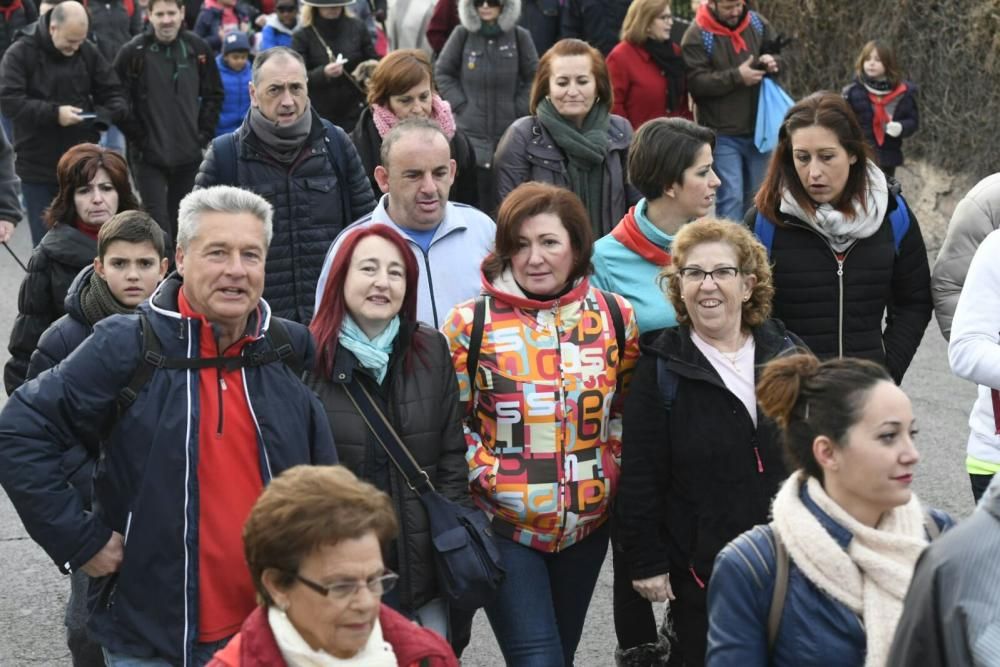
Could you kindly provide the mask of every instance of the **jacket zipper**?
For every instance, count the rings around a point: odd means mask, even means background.
[[[837,263],[838,291],[838,358],[844,358],[844,352],[844,265],[848,256],[854,246],[853,244],[842,253],[837,253],[830,249]]]
[[[559,370],[558,376],[561,422],[558,434],[562,441],[558,449],[558,463],[559,493],[558,504],[560,515],[560,520],[556,537],[557,544],[563,537],[566,524],[566,516],[567,512],[565,500],[566,483],[565,466],[566,422],[567,415],[566,408],[566,400],[564,388],[565,381],[563,371],[561,352],[561,337],[559,312],[559,302],[557,301],[552,308],[557,366]]]
[[[227,384],[223,376],[221,368],[217,369],[218,405],[219,414],[217,428],[217,437],[222,437],[224,424],[224,403],[223,394],[228,388]]]

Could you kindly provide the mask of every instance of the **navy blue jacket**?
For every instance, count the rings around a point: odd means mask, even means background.
[[[173,663],[187,663],[198,634],[198,490],[199,374],[181,370],[156,370],[129,409],[116,420],[116,397],[132,376],[142,354],[141,327],[137,315],[107,317],[95,326],[93,335],[57,367],[20,387],[0,411],[0,481],[31,536],[65,572],[80,568],[107,543],[113,530],[124,535],[126,556],[118,573],[91,582],[89,631],[94,640],[111,651],[142,657],[158,656]],[[263,483],[295,464],[336,464],[337,458],[325,413],[317,398],[283,362],[242,369],[250,411],[256,426]],[[201,322],[181,316],[176,305],[181,278],[171,275],[139,309],[150,321],[166,357],[197,356]],[[94,482],[94,511],[88,515],[59,467],[63,452],[80,443],[94,442],[108,428]],[[306,328],[285,321],[293,345],[311,366],[314,348]],[[243,348],[244,355],[267,351],[271,346],[263,334]],[[258,311],[261,333],[267,330],[272,314],[263,300]]]
[[[866,89],[863,84],[856,80],[844,89],[843,95],[854,111],[868,144],[872,147],[876,155],[876,161],[880,167],[895,167],[903,164],[902,140],[914,134],[918,130],[919,120],[916,98],[917,88],[912,82],[906,81],[907,91],[897,99],[895,110],[892,115],[892,120],[900,123],[903,131],[898,138],[885,134],[883,145],[878,146],[874,136],[873,125],[874,110]]]
[[[708,591],[709,628],[706,667],[741,666],[856,667],[865,663],[866,637],[861,619],[851,610],[816,587],[792,561],[789,568],[788,585],[777,638],[770,657],[767,642],[767,621],[774,589],[776,560],[772,530],[768,524],[746,531],[726,546],[717,557]],[[804,486],[800,498],[836,542],[846,550],[853,535],[821,510],[811,499]],[[949,528],[955,523],[947,514],[933,509],[929,512],[941,530]]]

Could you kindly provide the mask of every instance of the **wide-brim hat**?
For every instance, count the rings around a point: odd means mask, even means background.
[[[329,7],[347,7],[354,4],[354,0],[301,0],[302,4],[318,8]]]

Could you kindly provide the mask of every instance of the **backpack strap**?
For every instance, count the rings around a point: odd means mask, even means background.
[[[624,318],[618,303],[615,297],[612,293],[595,288],[595,291],[599,293],[603,299],[610,315],[615,334],[616,343],[618,347],[618,363],[621,364],[625,354],[626,338]],[[616,391],[620,394],[622,381],[621,374],[617,374],[618,378],[617,382]]]
[[[116,401],[119,416],[125,412],[136,399],[140,391],[150,380],[155,369],[151,359],[162,358],[160,343],[147,317],[141,311],[138,315],[140,321],[143,345],[141,358],[132,375],[127,385],[120,391]]]
[[[272,316],[265,337],[270,345],[271,349],[278,359],[288,366],[298,378],[305,371],[305,359],[296,352],[287,329],[281,320]]]
[[[775,231],[775,224],[758,211],[755,219],[753,232],[764,246],[766,249],[768,257],[770,260]]]
[[[478,370],[479,355],[483,336],[485,322],[486,300],[486,296],[482,295],[477,297],[474,304],[473,321],[473,326],[471,331],[467,354],[467,372],[470,383],[470,396],[475,385],[475,380]]]
[[[940,536],[941,530],[939,526],[930,511],[925,509],[924,514],[924,524],[925,530],[929,538],[929,541],[934,541]]]
[[[238,166],[238,140],[235,131],[214,138],[211,143],[216,173],[215,185],[236,185]]]
[[[768,615],[767,626],[768,654],[773,654],[779,630],[789,582],[790,559],[786,548],[779,534],[774,528],[774,523],[770,524],[772,538],[775,550],[775,583]]]
[[[893,236],[895,252],[898,256],[903,238],[909,230],[910,224],[910,218],[907,206],[904,200],[900,194],[895,195],[897,207],[889,216]]]
[[[668,368],[666,360],[661,357],[657,357],[657,384],[665,409],[669,413],[678,393],[679,377],[676,373]]]
[[[324,138],[327,156],[340,186],[342,217],[343,225],[347,226],[353,222],[352,217],[350,185],[347,176],[348,171],[345,159],[343,141],[336,140],[336,147],[334,137],[339,137],[333,124],[325,118],[321,118],[325,131]]]

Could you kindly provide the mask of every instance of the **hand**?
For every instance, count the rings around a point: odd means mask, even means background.
[[[221,25],[220,26],[217,32],[217,35],[222,43],[225,41],[225,37],[228,31],[224,28],[226,27]]]
[[[765,54],[760,57],[759,62],[764,65],[765,65],[767,73],[777,73],[779,70],[779,64],[772,54]]]
[[[903,129],[901,123],[895,121],[891,121],[885,124],[885,131],[889,136],[894,137],[899,137],[901,134]]]
[[[112,574],[120,569],[124,554],[124,540],[122,534],[115,531],[105,546],[86,563],[81,568],[89,577],[100,577]]]
[[[334,78],[342,76],[343,72],[344,64],[339,62],[330,62],[324,68],[324,74],[329,78]]]
[[[738,68],[743,82],[745,86],[752,86],[760,83],[765,75],[764,70],[753,69],[754,56],[750,56],[747,60],[742,63]]]
[[[663,602],[667,600],[674,600],[675,596],[672,590],[669,579],[669,574],[664,574],[645,579],[637,580],[632,580],[632,586],[635,591],[639,593],[642,597],[651,602]]]
[[[257,28],[261,28],[265,27],[268,19],[268,15],[264,14],[259,14],[256,18],[254,22]]]
[[[0,220],[0,243],[7,243],[12,237],[16,226],[11,222],[4,220]]]
[[[79,115],[83,110],[77,107],[69,105],[62,105],[58,107],[58,124],[64,127],[70,126],[81,123],[83,119]]]

